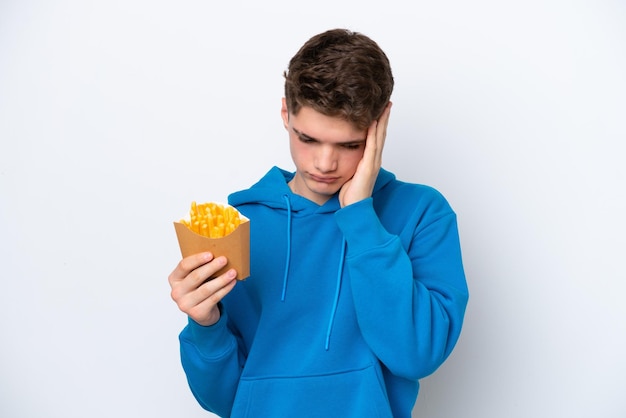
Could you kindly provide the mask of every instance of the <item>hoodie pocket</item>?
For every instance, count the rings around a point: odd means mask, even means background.
[[[236,418],[283,418],[288,417],[311,418],[393,418],[380,373],[376,367],[370,366],[363,369],[342,372],[331,374],[309,376],[258,378],[241,378],[231,417]]]

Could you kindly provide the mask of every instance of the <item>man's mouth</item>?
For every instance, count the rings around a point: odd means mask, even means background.
[[[320,176],[312,175],[311,173],[310,178],[317,182],[329,184],[334,182],[337,181],[338,177]]]

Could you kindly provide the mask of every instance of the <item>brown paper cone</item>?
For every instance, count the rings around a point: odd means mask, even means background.
[[[225,256],[228,260],[228,264],[214,275],[217,276],[232,268],[237,271],[237,280],[243,280],[250,276],[250,221],[245,219],[233,232],[222,238],[208,238],[191,231],[188,227],[179,222],[173,222],[176,232],[182,256],[185,257],[202,252],[209,251],[216,257],[221,256]]]

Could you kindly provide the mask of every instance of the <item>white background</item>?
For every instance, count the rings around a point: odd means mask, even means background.
[[[405,180],[433,185],[445,194],[457,212],[471,297],[463,332],[454,354],[435,374],[423,380],[414,416],[447,418],[626,417],[626,305],[624,301],[626,230],[624,142],[626,138],[626,5],[621,0],[431,1],[229,1],[0,1],[0,417],[207,417],[191,396],[179,363],[177,335],[186,320],[170,299],[167,276],[180,258],[172,222],[185,214],[191,201],[225,200],[228,193],[249,186],[273,165],[292,169],[279,113],[284,69],[300,45],[313,34],[332,27],[347,27],[373,36],[389,55],[397,82],[384,166]]]

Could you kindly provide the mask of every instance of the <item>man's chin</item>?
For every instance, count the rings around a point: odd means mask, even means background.
[[[325,196],[330,197],[337,193],[341,187],[336,184],[330,184],[317,182],[313,182],[315,183],[310,185],[309,189],[313,191],[314,193]]]
[[[336,194],[337,194],[340,188],[335,186],[333,187],[308,187],[309,191],[315,196],[315,200],[319,202],[320,201],[326,201],[331,198]]]

